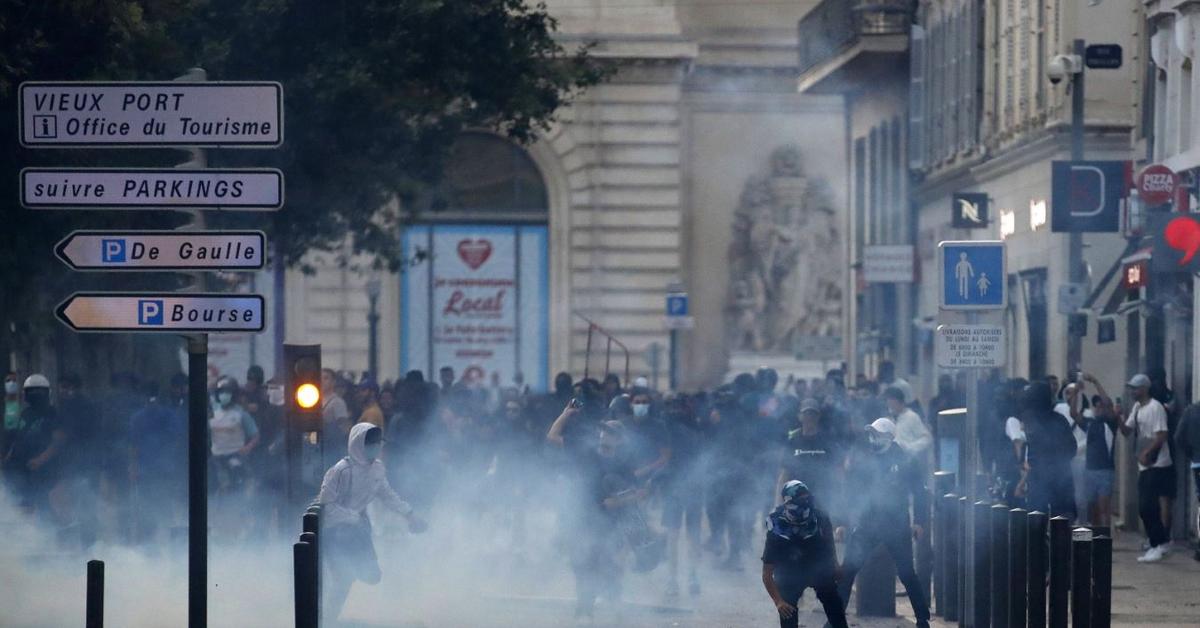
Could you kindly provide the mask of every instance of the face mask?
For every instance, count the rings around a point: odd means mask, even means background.
[[[218,403],[223,406],[227,406],[232,402],[233,398],[233,394],[230,392],[220,392],[217,396]]]
[[[267,388],[269,404],[273,406],[280,406],[284,405],[284,390],[282,386],[272,385]]]
[[[44,389],[35,389],[31,390],[26,390],[25,395],[27,403],[32,407],[37,408],[43,408],[49,405],[49,392]]]
[[[14,381],[5,381],[5,393],[8,395],[13,395],[17,394],[18,390],[18,384]]]
[[[371,444],[364,445],[364,455],[368,461],[374,461],[378,459],[380,455],[382,447],[382,443],[375,443]]]
[[[632,404],[633,415],[637,417],[642,418],[648,416],[649,411],[650,407],[649,404]]]
[[[876,433],[872,433],[869,438],[871,445],[875,451],[882,452],[887,449],[891,442],[891,439],[885,435]]]

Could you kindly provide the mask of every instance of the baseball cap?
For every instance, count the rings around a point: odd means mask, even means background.
[[[1139,373],[1133,376],[1128,382],[1128,386],[1135,388],[1148,387],[1151,385],[1151,380],[1147,375]]]
[[[809,398],[802,399],[799,410],[802,413],[811,411],[812,412],[820,412],[820,405],[815,398]]]
[[[877,432],[887,434],[895,435],[895,423],[891,420],[887,418],[878,418],[868,426],[868,428]]]

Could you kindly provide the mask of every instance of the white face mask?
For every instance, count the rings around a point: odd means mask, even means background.
[[[267,386],[268,400],[269,404],[273,406],[280,406],[284,405],[284,391],[283,386],[272,384]]]
[[[218,403],[223,406],[229,406],[233,399],[233,394],[230,392],[219,392],[217,396]]]
[[[649,411],[650,407],[649,404],[632,404],[632,408],[634,416],[641,418],[648,416]]]
[[[5,393],[8,395],[13,395],[17,394],[19,389],[17,382],[13,381],[5,381]]]
[[[382,447],[382,443],[364,444],[364,455],[368,461],[374,461],[378,459],[380,455]]]
[[[883,452],[891,444],[892,439],[889,435],[873,432],[869,435],[869,439],[872,446],[877,452]]]

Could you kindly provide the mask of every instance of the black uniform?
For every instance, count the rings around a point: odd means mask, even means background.
[[[894,442],[881,452],[858,451],[851,461],[846,483],[863,491],[858,501],[850,499],[847,507],[850,518],[850,531],[844,563],[844,575],[838,586],[843,605],[847,604],[855,576],[877,547],[882,544],[891,556],[896,566],[898,576],[905,588],[918,622],[929,620],[929,608],[923,589],[914,569],[909,504],[909,495],[913,497],[913,510],[918,516],[917,524],[925,525],[928,511],[928,499],[922,475],[914,461]]]
[[[828,621],[833,628],[843,628],[847,626],[843,604],[838,594],[835,577],[836,557],[832,526],[827,514],[815,508],[812,515],[816,520],[816,532],[810,536],[798,534],[784,535],[773,529],[767,531],[762,563],[775,566],[773,574],[776,586],[783,600],[795,607],[806,588],[813,588],[826,613]],[[798,624],[798,611],[786,618],[780,617],[780,628],[796,628]]]

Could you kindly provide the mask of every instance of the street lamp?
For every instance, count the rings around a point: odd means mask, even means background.
[[[379,269],[373,269],[366,283],[367,294],[369,301],[369,308],[367,318],[369,327],[368,370],[374,380],[378,382],[378,328],[379,316],[377,307],[381,289],[381,278]]]

